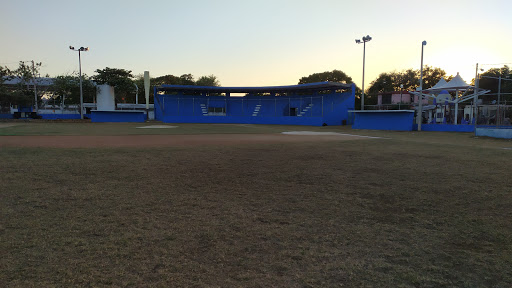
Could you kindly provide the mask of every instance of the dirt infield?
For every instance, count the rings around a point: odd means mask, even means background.
[[[300,135],[266,134],[204,134],[200,135],[134,135],[112,136],[0,136],[0,147],[44,147],[67,148],[119,147],[152,147],[214,145],[229,145],[267,143],[313,142],[357,140],[369,139],[355,135],[324,135],[320,136]]]

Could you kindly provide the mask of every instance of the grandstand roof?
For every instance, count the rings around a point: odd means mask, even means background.
[[[229,93],[247,93],[284,92],[293,92],[321,90],[340,89],[350,89],[353,84],[346,84],[335,82],[318,82],[314,83],[310,83],[296,85],[280,86],[245,87],[226,87],[206,86],[184,85],[165,85],[157,86],[157,91],[168,91],[177,92],[181,91],[194,92],[206,92]]]

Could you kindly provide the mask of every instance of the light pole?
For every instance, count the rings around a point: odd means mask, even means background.
[[[401,110],[402,95],[403,88],[403,84],[400,84],[400,99],[399,106],[399,110]]]
[[[427,43],[426,41],[422,41],[421,58],[420,78],[419,95],[418,100],[419,102],[417,119],[418,129],[418,131],[421,131],[422,117],[422,98],[423,73],[423,53],[424,47]]]
[[[359,44],[363,43],[363,72],[362,87],[361,106],[361,110],[364,110],[364,89],[365,63],[365,43],[373,39],[368,35],[362,37],[362,41],[358,39],[355,40],[356,43]]]
[[[78,51],[79,57],[79,69],[80,87],[80,115],[82,120],[84,119],[83,112],[83,96],[82,85],[81,66],[81,54],[79,54],[83,51],[87,51],[90,49],[87,47],[80,47],[79,49],[75,49],[73,46],[69,46],[69,50],[70,49],[74,51]]]

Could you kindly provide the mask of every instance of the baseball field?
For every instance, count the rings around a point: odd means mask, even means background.
[[[405,132],[353,130],[346,126],[308,127],[303,126],[135,123],[107,123],[32,121],[0,121],[0,287],[103,287],[107,286],[210,287],[512,287],[512,140],[473,137],[472,133]]]

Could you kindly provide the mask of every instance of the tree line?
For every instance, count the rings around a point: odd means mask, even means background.
[[[92,76],[82,75],[82,86],[84,102],[89,103],[94,102],[96,93],[96,84],[108,84],[114,87],[116,92],[116,101],[120,103],[135,103],[136,91],[137,86],[140,103],[144,103],[144,80],[143,75],[133,75],[131,70],[105,67],[107,68],[94,70],[96,74]],[[5,107],[14,104],[26,106],[34,104],[33,80],[38,73],[42,63],[34,63],[30,65],[20,60],[18,67],[12,70],[0,65],[0,106]],[[420,70],[407,69],[400,71],[384,72],[371,82],[365,93],[365,102],[368,106],[377,104],[377,95],[384,92],[403,91],[414,91],[419,86]],[[43,95],[52,102],[70,104],[78,104],[80,100],[79,76],[75,73],[70,75],[62,75],[52,78],[50,86],[45,90],[38,90],[39,100]],[[201,76],[196,80],[192,74],[185,74],[178,76],[169,74],[162,76],[151,78],[151,85],[160,85],[164,84],[177,85],[220,86],[220,82],[215,75]],[[481,74],[479,84],[480,88],[491,90],[492,95],[497,93],[499,77],[508,80],[512,79],[512,70],[507,66],[500,68],[493,68]],[[352,83],[352,77],[340,70],[332,70],[313,74],[299,78],[298,84],[331,81],[329,82]],[[443,76],[447,82],[454,77],[448,74],[442,69],[437,67],[425,66],[423,73],[423,87],[429,88],[436,84]],[[501,81],[502,100],[512,101],[512,81]],[[356,101],[360,103],[361,90],[356,84]],[[13,79],[18,79],[16,84],[5,85],[6,82]],[[153,91],[150,91],[150,102],[153,102]],[[356,107],[360,106],[356,103]]]
[[[69,75],[61,75],[51,78],[47,75],[45,81],[48,82],[43,85],[37,86],[42,80],[38,77],[40,68],[43,63],[36,63],[32,66],[21,60],[16,69],[10,69],[5,66],[0,66],[0,107],[8,107],[11,105],[30,106],[34,104],[35,99],[33,82],[35,78],[39,79],[36,83],[38,97],[40,105],[44,97],[49,103],[80,104],[80,81],[78,73],[74,73]],[[95,75],[91,76],[82,73],[82,87],[84,102],[91,103],[95,101],[96,91],[96,85],[107,84],[114,87],[116,100],[119,103],[136,103],[135,98],[138,93],[140,103],[145,103],[144,82],[143,74],[133,76],[132,71],[124,69],[105,67],[107,68],[95,70]],[[160,85],[164,84],[177,85],[220,86],[218,78],[214,75],[201,76],[196,80],[192,74],[184,74],[180,76],[168,75],[156,77],[150,79],[152,85]],[[152,102],[153,95],[153,91],[150,91],[150,102]]]
[[[406,69],[406,70],[381,73],[376,79],[372,81],[367,89],[365,89],[365,105],[377,105],[377,95],[384,92],[405,91],[414,91],[419,87],[420,75],[420,70]],[[483,73],[479,77],[479,88],[490,90],[492,96],[497,93],[498,89],[499,76],[506,80],[501,82],[501,92],[503,100],[512,101],[512,81],[508,81],[508,79],[512,80],[512,71],[506,64],[504,67],[490,69]],[[298,84],[321,82],[328,81],[344,83],[353,83],[352,78],[342,71],[338,70],[333,70],[319,73],[315,73],[305,77],[300,78]],[[427,65],[423,70],[423,88],[429,88],[433,86],[443,78],[448,82],[455,76],[449,75],[442,69],[437,67],[432,67]],[[360,104],[361,90],[356,84],[356,101],[356,107],[360,107],[357,103],[358,101]],[[470,83],[474,85],[475,78]]]

